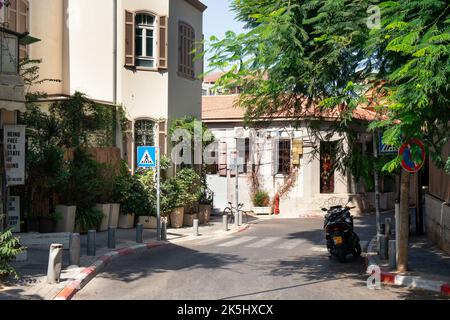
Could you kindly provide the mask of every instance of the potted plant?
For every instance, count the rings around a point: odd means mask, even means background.
[[[199,199],[199,223],[202,224],[209,223],[212,210],[213,196],[213,192],[205,186],[204,185],[201,195]]]
[[[55,214],[60,217],[57,221],[55,228],[55,232],[66,232],[73,233],[75,228],[76,210],[76,206],[75,206],[56,205],[55,210]]]
[[[255,214],[260,215],[271,215],[272,213],[272,208],[270,205],[270,198],[267,192],[262,190],[259,190],[254,194],[253,199],[253,205],[254,205],[253,209],[252,209]]]
[[[81,210],[77,210],[76,221],[76,229],[75,227],[76,232],[81,234],[86,233],[90,230],[97,230],[102,222],[104,218],[103,212],[95,208],[91,208],[89,209]]]
[[[127,229],[134,228],[135,216],[147,216],[151,209],[150,201],[143,185],[138,175],[131,175],[125,162],[122,162],[121,170],[115,181],[114,194],[113,198],[115,202],[120,203],[120,210],[121,212],[118,224],[119,228]]]
[[[179,186],[174,177],[170,179],[168,179],[161,184],[161,214],[168,217],[170,221],[170,226],[173,228],[180,228],[183,226],[184,218],[184,206],[181,200],[181,191]]]
[[[183,221],[184,225],[188,226],[192,226],[194,219],[198,219],[198,199],[200,198],[202,185],[200,176],[192,169],[186,168],[178,172],[175,178],[175,182],[177,185],[180,191],[178,195],[180,204],[184,206],[184,210]],[[180,216],[178,211],[173,214]]]

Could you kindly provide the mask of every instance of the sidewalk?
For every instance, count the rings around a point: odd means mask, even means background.
[[[376,237],[370,242],[368,249],[368,266],[373,265],[378,265],[381,269],[383,282],[419,289],[428,290],[441,293],[441,294],[450,296],[450,256],[447,255],[429,240],[424,236],[410,236],[408,273],[403,274],[399,274],[394,270],[390,270],[388,261],[380,259],[376,251]]]
[[[81,258],[80,267],[69,266],[69,254],[68,250],[64,250],[63,257],[63,269],[61,275],[61,281],[59,284],[49,285],[46,278],[49,253],[48,249],[38,248],[29,248],[27,251],[27,261],[23,262],[14,262],[14,266],[21,276],[19,281],[10,280],[5,288],[0,288],[0,300],[15,300],[19,299],[34,300],[51,300],[70,283],[82,272],[97,261],[106,254],[114,250],[107,248],[108,232],[97,232],[96,237],[96,257],[87,257],[87,235],[81,235]],[[118,253],[121,249],[128,248],[138,245],[135,241],[136,233],[135,229],[116,229],[116,250]],[[226,233],[223,229],[222,220],[222,216],[211,216],[211,220],[209,224],[200,226],[199,230],[201,237],[212,237]],[[167,240],[171,243],[177,243],[189,240],[194,239],[192,227],[177,229],[167,229]],[[156,230],[144,230],[143,234],[144,244],[156,242]],[[240,228],[230,225],[228,233],[236,232]]]

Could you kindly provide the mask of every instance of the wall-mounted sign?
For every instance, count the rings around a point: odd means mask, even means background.
[[[4,151],[5,167],[7,182],[7,186],[21,185],[25,185],[25,125],[4,125],[4,137],[3,141]]]
[[[19,233],[20,233],[20,197],[16,196],[9,196],[8,199],[7,207],[8,211],[8,229],[12,229],[12,232]]]
[[[398,152],[398,148],[394,146],[384,144],[382,140],[383,136],[383,134],[384,133],[380,132],[379,137],[379,142],[378,147],[379,145],[379,153],[382,154],[397,154]]]

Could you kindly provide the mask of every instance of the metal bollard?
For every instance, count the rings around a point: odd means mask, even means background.
[[[392,234],[392,222],[391,218],[386,218],[385,221],[385,236],[386,234],[389,238]]]
[[[136,243],[143,243],[143,225],[141,224],[137,224],[136,227]]]
[[[116,232],[116,227],[109,226],[108,229],[108,248],[111,249],[115,249],[116,247],[116,240],[115,236]]]
[[[380,258],[383,260],[388,260],[388,247],[389,243],[388,242],[389,240],[387,236],[385,235],[380,235],[379,240],[380,238]]]
[[[198,219],[194,219],[193,224],[193,235],[197,237],[199,236],[199,221]]]
[[[94,230],[90,230],[88,231],[87,240],[87,256],[95,256],[96,254],[96,231]]]
[[[166,221],[162,221],[161,224],[161,241],[166,241],[167,239],[167,223]]]
[[[62,244],[52,244],[50,248],[48,267],[47,276],[47,282],[50,284],[60,283],[60,278],[62,266],[62,262],[63,246]]]
[[[394,240],[390,240],[389,243],[389,248],[388,252],[389,258],[389,266],[392,270],[396,269],[397,265],[396,260],[396,241]]]
[[[74,266],[80,266],[80,261],[81,241],[80,234],[76,233],[70,235],[69,248],[69,265]]]
[[[222,217],[223,218],[223,222],[224,230],[227,231],[228,231],[228,217],[225,213]]]

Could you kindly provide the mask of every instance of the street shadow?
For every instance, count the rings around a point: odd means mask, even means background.
[[[44,300],[44,298],[38,295],[32,294],[33,295],[28,294],[24,294],[25,290],[14,287],[9,288],[8,287],[1,289],[0,290],[0,301],[11,300]]]
[[[154,275],[174,271],[187,271],[195,269],[218,270],[218,269],[227,270],[233,269],[229,265],[244,263],[246,259],[237,255],[210,253],[201,252],[173,244],[159,248],[156,248],[144,253],[121,258],[114,261],[104,269],[98,277],[127,282],[131,282]]]

